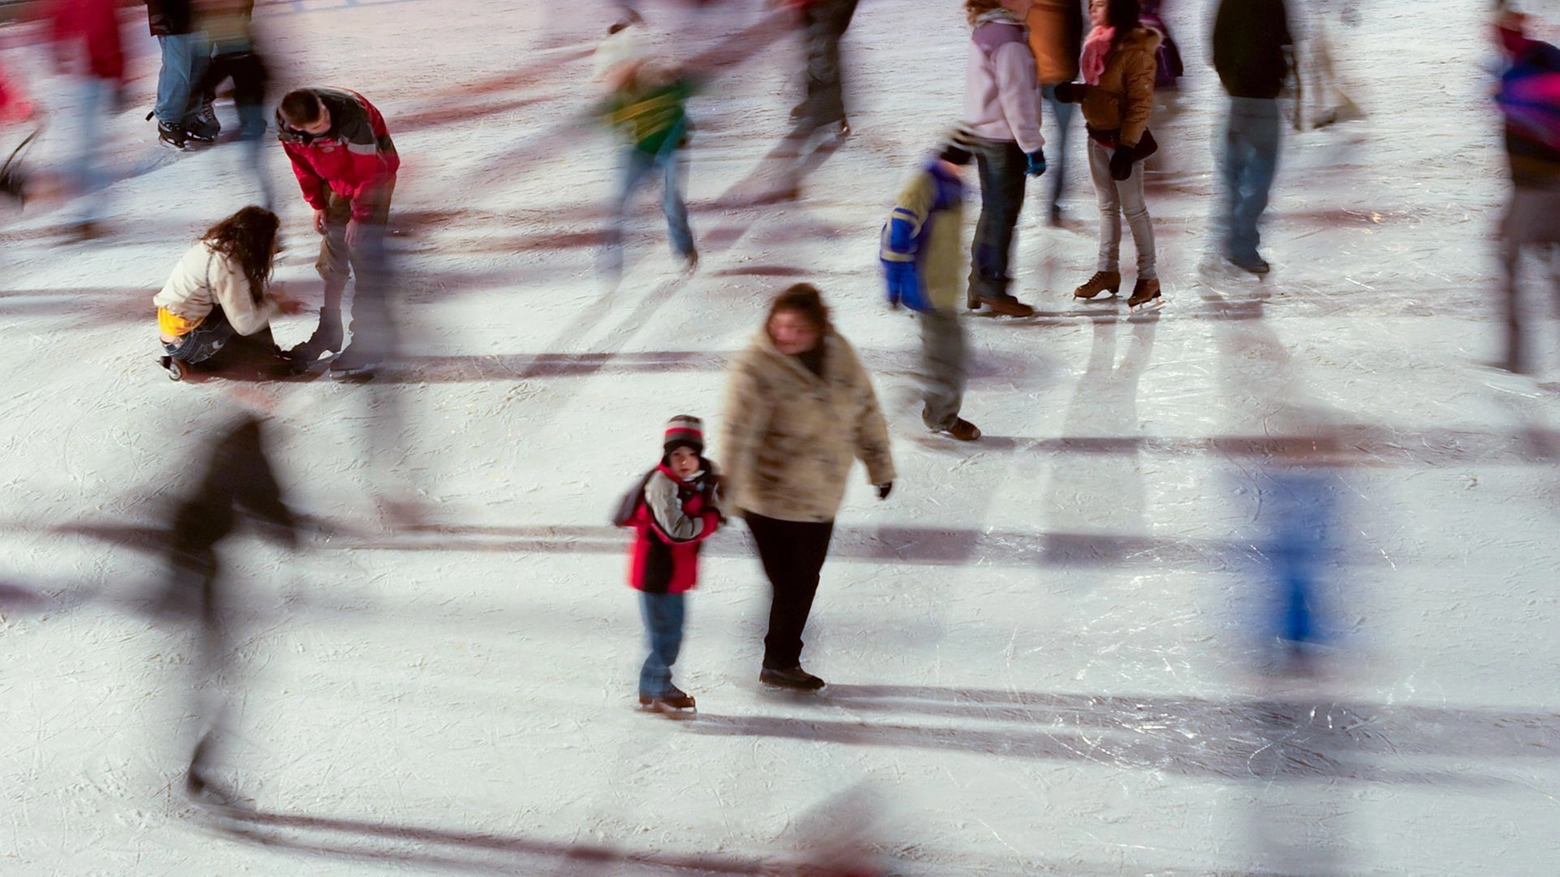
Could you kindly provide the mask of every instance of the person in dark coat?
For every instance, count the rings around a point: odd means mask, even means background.
[[[1276,99],[1289,75],[1291,38],[1284,0],[1221,0],[1213,32],[1214,65],[1231,103],[1219,160],[1224,192],[1222,255],[1226,261],[1252,274],[1265,275],[1271,268],[1258,252],[1258,222],[1266,207],[1275,172],[1279,148],[1280,117]]]

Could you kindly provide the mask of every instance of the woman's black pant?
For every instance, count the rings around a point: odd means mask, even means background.
[[[834,526],[833,521],[817,522],[798,522],[774,519],[746,511],[744,516],[756,544],[763,567],[772,585],[772,598],[763,666],[772,669],[784,669],[799,666],[803,642],[801,637],[809,616]]]

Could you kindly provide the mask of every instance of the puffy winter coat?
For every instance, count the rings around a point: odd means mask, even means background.
[[[981,15],[972,34],[967,56],[964,104],[964,120],[977,136],[989,140],[1016,142],[1024,152],[1031,153],[1042,148],[1044,141],[1040,131],[1035,59],[1030,49],[1024,24],[1005,10],[1000,9]]]
[[[369,222],[375,207],[388,201],[399,165],[399,158],[382,115],[367,99],[349,89],[315,88],[314,92],[330,116],[330,129],[324,134],[315,136],[290,128],[277,110],[276,127],[306,201],[316,210],[326,209],[331,191],[352,202],[352,218],[360,222]]]
[[[1084,26],[1083,0],[1035,0],[1026,19],[1029,35],[1028,42],[1035,57],[1038,82],[1044,86],[1073,81],[1078,76]]]
[[[714,476],[708,475],[696,482],[682,481],[668,466],[660,465],[647,479],[638,504],[628,524],[636,533],[632,551],[629,582],[634,588],[652,593],[680,594],[697,586],[698,557],[702,542],[718,530],[721,519],[717,506]],[[705,471],[710,472],[711,466],[706,462]]]
[[[205,240],[198,242],[187,251],[163,288],[152,300],[158,308],[159,328],[165,334],[176,337],[184,335],[199,325],[215,306],[220,306],[226,318],[239,335],[251,335],[266,327],[280,309],[273,300],[262,295],[258,305],[251,294],[250,285],[240,265],[213,249]]]
[[[120,29],[117,18],[118,0],[55,0],[50,8],[51,38],[56,44],[56,51],[68,59],[74,60],[67,46],[81,40],[87,63],[82,71],[96,78],[121,83],[125,81],[125,67]]]
[[[963,246],[963,185],[958,176],[949,171],[937,159],[933,159],[913,176],[901,192],[882,233],[880,258],[884,263],[913,262],[924,301],[937,310],[956,313],[965,292],[964,270],[968,263]]]
[[[845,493],[845,481],[854,459],[861,459],[872,485],[892,481],[895,476],[886,424],[868,375],[850,344],[831,329],[821,339],[823,351],[822,377],[814,374],[799,359],[778,352],[765,329],[761,329],[751,345],[731,366],[725,400],[721,452],[726,461],[725,487],[729,508],[782,520],[805,522],[833,521]]]
[[[1091,135],[1111,146],[1117,142],[1128,147],[1136,146],[1146,130],[1153,105],[1153,93],[1158,62],[1157,54],[1161,39],[1159,34],[1151,29],[1139,27],[1133,30],[1124,41],[1110,52],[1098,83],[1093,85],[1083,85],[1082,111]]]

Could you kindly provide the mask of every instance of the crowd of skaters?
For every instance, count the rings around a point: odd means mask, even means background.
[[[1029,180],[1052,173],[1047,217],[1059,223],[1073,107],[1085,120],[1085,152],[1099,211],[1097,264],[1072,294],[1083,301],[1120,293],[1123,219],[1137,256],[1128,306],[1153,306],[1163,300],[1144,176],[1157,144],[1150,126],[1155,94],[1185,72],[1155,3],[1126,0],[965,0],[969,24],[964,105],[957,125],[912,172],[887,213],[880,250],[889,302],[916,311],[922,334],[925,427],[961,441],[979,441],[979,427],[960,416],[966,380],[961,306],[1021,319],[1034,311],[1014,294],[1013,240]],[[630,582],[639,590],[650,649],[637,684],[640,706],[681,716],[694,710],[694,698],[673,684],[688,591],[697,584],[699,546],[732,517],[745,521],[773,589],[759,681],[775,688],[815,692],[825,683],[801,667],[802,642],[851,466],[860,460],[880,500],[888,500],[896,477],[884,417],[864,366],[833,324],[820,291],[798,283],[775,296],[751,344],[731,367],[719,443],[723,465],[705,457],[705,424],[693,415],[678,415],[665,427],[656,464],[632,492],[618,522],[635,529]],[[367,376],[397,349],[391,275],[383,243],[399,161],[387,121],[366,97],[343,87],[310,87],[288,92],[268,119],[267,74],[251,30],[252,0],[149,0],[147,21],[161,48],[155,136],[171,149],[196,149],[219,136],[213,100],[218,82],[231,78],[242,131],[261,185],[261,201],[215,223],[186,253],[155,300],[164,363],[176,375],[211,359],[239,337],[272,349],[269,321],[303,307],[268,285],[280,224],[258,157],[269,127],[283,144],[322,241],[317,267],[325,286],[317,327],[308,340],[276,358],[295,372],[324,366],[339,377]],[[1217,160],[1223,189],[1216,257],[1255,276],[1271,270],[1259,250],[1259,226],[1277,166],[1282,121],[1277,99],[1293,76],[1293,42],[1285,0],[1221,0],[1213,21],[1213,66],[1230,100]],[[624,135],[622,173],[604,249],[608,270],[620,272],[628,200],[653,175],[660,177],[672,248],[695,271],[699,257],[681,190],[690,133],[686,105],[697,83],[634,43],[641,17],[632,11],[611,28],[597,58],[606,95],[600,113]],[[1523,19],[1503,5],[1499,36],[1510,63],[1501,94],[1516,185],[1504,249],[1514,303],[1516,260],[1523,245],[1556,242],[1547,205],[1560,149],[1550,76],[1560,77],[1560,52],[1523,34]],[[819,137],[850,135],[839,46],[855,12],[856,0],[803,0],[793,3],[806,46],[805,89],[784,147],[793,158]],[[124,68],[113,1],[57,0],[49,7],[59,57],[82,81],[85,115],[123,105]],[[209,509],[243,504],[229,478],[211,475],[179,526],[201,530],[174,547],[177,590],[214,593],[210,548],[228,529],[210,527]],[[96,236],[103,212],[93,137],[84,137],[69,176],[80,195],[79,236]],[[256,471],[265,466],[258,423],[244,422],[222,445]],[[964,249],[964,176],[973,163],[980,200],[972,247]],[[0,121],[24,121],[32,110],[0,74]],[[291,515],[269,486],[257,503],[291,535]],[[1318,124],[1346,119],[1358,110],[1340,92]],[[1513,304],[1508,367],[1526,368]],[[1048,159],[1039,121],[1048,106],[1058,133]],[[355,277],[350,348],[342,302]],[[17,172],[5,184],[20,197],[26,180]],[[207,779],[192,768],[191,789],[204,789]]]

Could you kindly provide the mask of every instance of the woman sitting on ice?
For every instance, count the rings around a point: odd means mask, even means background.
[[[270,320],[279,313],[297,314],[303,305],[266,288],[275,254],[279,219],[273,212],[260,207],[248,205],[210,228],[186,253],[163,288],[154,298],[164,354],[162,362],[176,381],[193,365],[208,360],[237,335],[250,337],[274,350],[269,331]]]

